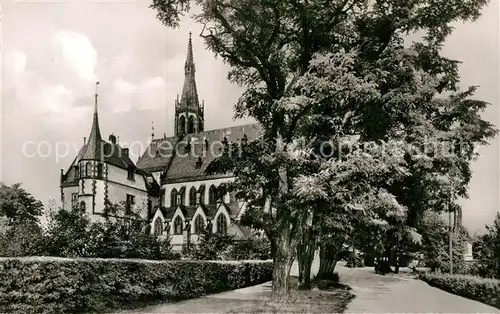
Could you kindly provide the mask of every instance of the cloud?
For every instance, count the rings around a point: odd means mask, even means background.
[[[166,83],[164,78],[160,76],[157,76],[146,79],[139,83],[134,83],[123,78],[119,78],[114,81],[112,85],[114,90],[111,93],[109,101],[112,105],[111,111],[115,113],[119,113],[128,111],[132,109],[137,110],[148,110],[161,108],[166,105]]]
[[[73,101],[73,95],[72,91],[67,88],[63,85],[60,84],[55,86],[47,86],[41,89],[41,100],[42,106],[48,111],[54,113],[58,113],[66,109],[70,109],[69,106]]]
[[[68,66],[82,79],[89,81],[95,79],[95,70],[97,59],[97,52],[94,48],[90,40],[85,35],[68,31],[59,31],[56,35],[55,39],[59,46],[60,46],[63,59]]]
[[[25,71],[27,60],[27,56],[25,53],[18,51],[10,51],[5,57],[5,62],[6,70],[11,71],[13,75],[18,75]]]

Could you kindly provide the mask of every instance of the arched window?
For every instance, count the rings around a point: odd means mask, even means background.
[[[177,234],[182,234],[183,228],[183,222],[181,217],[179,216],[178,215],[174,221],[174,234],[179,235]]]
[[[205,202],[205,189],[203,185],[201,188],[200,186],[199,193],[199,200],[198,200],[200,204],[204,204]]]
[[[199,132],[203,132],[203,119],[202,121],[201,116],[198,120],[198,130]]]
[[[183,117],[182,115],[179,119],[179,128],[178,133],[181,133],[179,134],[185,133],[185,125],[186,123],[184,115]]]
[[[217,200],[217,189],[213,184],[209,189],[209,204],[216,204]]]
[[[220,213],[217,219],[217,228],[216,232],[224,234],[227,233],[227,220],[225,215]]]
[[[197,215],[195,219],[194,227],[195,227],[194,233],[197,234],[202,234],[205,229],[205,224],[204,220],[201,215]]]
[[[185,188],[182,188],[180,192],[178,193],[177,202],[178,205],[185,205]]]
[[[177,205],[177,194],[178,194],[176,189],[173,189],[171,192],[171,207],[176,207]]]
[[[159,218],[158,217],[155,221],[154,226],[154,235],[157,236],[163,235],[162,234],[163,228],[161,219]]]
[[[103,164],[99,163],[97,166],[97,176],[98,178],[102,178],[103,176]]]
[[[90,176],[90,169],[91,165],[90,162],[87,162],[85,165],[85,175],[86,177]]]
[[[193,206],[196,205],[197,202],[196,197],[196,190],[193,186],[190,190],[189,195],[189,205]]]
[[[193,133],[194,131],[194,120],[193,116],[190,116],[188,120],[188,129],[187,133]]]
[[[80,209],[85,212],[86,210],[86,203],[83,201],[81,201],[80,204]]]

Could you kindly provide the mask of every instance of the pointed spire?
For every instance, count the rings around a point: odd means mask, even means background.
[[[199,106],[199,101],[198,97],[196,84],[195,79],[195,66],[194,62],[192,45],[191,32],[190,32],[188,44],[187,58],[185,64],[185,78],[181,98],[179,105],[180,109],[187,109],[198,110]]]
[[[155,139],[154,138],[154,121],[152,121],[152,127],[151,140]]]
[[[189,33],[188,48],[186,61],[186,65],[188,63],[193,63],[194,61],[193,56],[192,39],[192,32],[190,31]]]
[[[193,53],[192,40],[191,35],[192,37],[192,33],[190,31],[189,33],[189,37],[188,44],[187,55],[185,63],[185,75],[187,76],[191,74],[194,78],[195,69]]]
[[[97,85],[99,85],[99,82],[96,82],[95,91],[95,100],[93,117],[93,121],[90,134],[82,159],[100,160],[101,156],[100,152],[102,140],[98,120],[98,102]]]
[[[197,91],[195,76],[195,66],[193,54],[192,39],[192,34],[190,31],[189,36],[187,54],[185,65],[185,77],[182,91],[180,101],[176,100],[175,105],[176,116],[175,117],[175,134],[188,132],[189,133],[199,129],[196,125],[197,125],[199,118],[203,119],[203,110],[201,109]],[[190,117],[194,114],[194,120],[186,130],[180,130],[179,128],[182,123],[180,123],[181,116]],[[190,115],[186,113],[192,113]]]

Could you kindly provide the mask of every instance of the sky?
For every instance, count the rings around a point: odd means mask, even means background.
[[[207,130],[247,123],[252,121],[233,120],[233,106],[243,90],[227,81],[228,66],[206,49],[199,35],[202,27],[186,16],[178,29],[168,29],[157,20],[147,1],[109,1],[102,2],[71,2],[5,1],[2,5],[2,52],[1,100],[2,110],[0,136],[0,180],[8,184],[19,182],[31,193],[46,204],[52,199],[59,200],[60,169],[67,169],[90,131],[94,104],[95,82],[98,81],[100,129],[104,140],[112,133],[118,136],[122,146],[129,147],[134,161],[150,139],[153,125],[155,138],[173,135],[174,100],[181,92],[184,75],[183,70],[189,31],[193,31],[193,45],[199,98],[205,102],[205,126]],[[460,67],[462,86],[479,85],[476,97],[492,104],[483,117],[499,126],[499,4],[497,0],[484,9],[482,17],[474,23],[456,25],[443,50],[444,55],[463,62]],[[462,201],[464,224],[473,231],[482,231],[499,209],[499,139],[495,138],[489,146],[478,149],[482,156],[474,163],[472,180],[469,190],[470,198]]]

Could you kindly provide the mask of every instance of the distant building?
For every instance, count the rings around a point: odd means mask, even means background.
[[[137,208],[143,209],[142,216],[150,221],[153,232],[160,236],[170,236],[175,249],[181,249],[183,245],[197,242],[200,234],[207,227],[214,232],[226,232],[235,235],[237,239],[252,238],[253,234],[250,229],[237,225],[245,209],[245,203],[236,199],[233,194],[221,194],[218,189],[219,184],[235,179],[231,174],[204,175],[204,171],[215,158],[219,150],[226,144],[239,141],[251,141],[257,138],[260,132],[259,124],[255,124],[205,131],[204,105],[199,100],[196,85],[192,42],[190,34],[186,61],[184,68],[185,76],[181,99],[175,99],[174,136],[153,139],[136,164],[129,158],[128,149],[120,146],[115,136],[110,134],[107,142],[103,140],[100,133],[98,120],[97,93],[95,101],[95,107],[90,135],[67,171],[61,170],[61,198],[64,208],[68,209],[72,206],[80,206],[97,219],[103,215],[105,204],[124,202]]]
[[[473,244],[471,241],[467,241],[466,243],[465,241],[465,245],[464,260],[467,261],[472,261],[474,260],[473,253]]]

